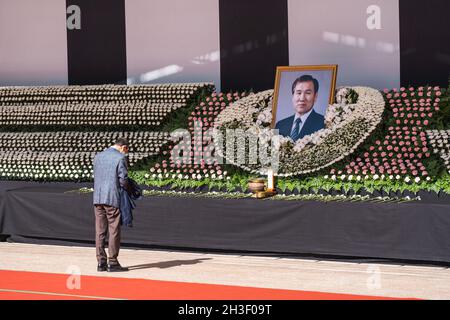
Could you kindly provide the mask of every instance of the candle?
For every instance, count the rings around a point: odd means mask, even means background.
[[[268,169],[267,173],[268,175],[268,191],[273,191],[274,189],[274,174],[272,169]]]

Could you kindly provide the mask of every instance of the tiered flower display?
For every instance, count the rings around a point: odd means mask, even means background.
[[[424,160],[430,157],[430,150],[427,142],[426,129],[429,125],[435,112],[439,110],[441,91],[439,87],[421,87],[417,89],[412,88],[402,88],[384,92],[388,107],[383,124],[386,128],[385,136],[366,147],[364,151],[357,155],[347,163],[343,169],[331,169],[330,173],[331,177],[337,177],[341,179],[350,179],[359,176],[363,178],[401,180],[418,182],[427,178],[429,174],[424,164]]]
[[[93,178],[92,171],[92,165],[96,152],[50,152],[12,151],[0,152],[0,178],[10,180],[29,180],[58,181],[88,181]],[[141,153],[131,153],[128,157],[128,162],[131,167],[137,162],[146,158],[149,154]]]
[[[154,103],[183,103],[198,95],[199,91],[203,89],[212,90],[214,84],[202,83],[191,83],[187,84],[162,84],[140,85],[115,85],[69,86],[24,87],[0,87],[0,105],[6,106],[31,104],[34,105],[38,103],[46,105],[64,103],[62,104],[88,102],[121,102],[125,103],[138,102],[146,102],[150,100]]]
[[[166,132],[150,132],[146,131],[130,132],[100,132],[96,131],[92,132],[62,131],[60,132],[0,132],[0,152],[8,151],[51,152],[98,152],[108,147],[120,137],[126,137],[130,142],[130,152],[135,153],[147,153],[149,156],[159,154],[165,144],[170,143],[170,134]]]
[[[0,88],[0,178],[5,179],[36,180],[79,181],[92,180],[92,164],[95,154],[109,146],[119,137],[127,137],[131,144],[128,162],[131,167],[142,160],[160,154],[163,148],[170,140],[170,134],[165,132],[133,131],[137,130],[148,130],[148,126],[158,127],[175,110],[188,106],[201,94],[212,91],[213,85],[204,83],[195,84],[175,84],[126,86],[114,85],[92,86],[36,87],[14,87]],[[116,126],[133,126],[132,131],[96,131],[100,127],[110,126],[104,130],[114,130]],[[59,131],[35,132],[36,127],[58,126]],[[83,126],[83,131],[63,131],[74,127]]]
[[[170,113],[186,105],[179,103],[159,104],[143,102],[123,103],[122,102],[106,103],[103,102],[95,103],[88,102],[79,104],[52,104],[48,105],[0,106],[0,126],[34,126],[38,125],[47,126],[55,125],[72,126],[105,126],[134,125],[159,126],[163,120],[167,118]]]
[[[205,83],[189,84],[135,85],[136,86],[116,85],[82,86],[17,87],[6,87],[0,88],[0,126],[73,126],[117,126],[121,125],[136,126],[151,126],[156,127],[160,126],[170,113],[184,107],[203,90],[212,91],[213,85]]]
[[[213,93],[211,96],[207,97],[196,106],[189,116],[188,130],[191,136],[190,140],[187,144],[182,142],[170,147],[168,151],[163,152],[164,156],[169,156],[169,160],[164,160],[151,168],[147,177],[153,179],[188,179],[201,180],[206,178],[219,180],[226,179],[228,173],[216,162],[209,163],[203,158],[210,156],[212,148],[211,139],[209,132],[213,128],[216,117],[228,106],[232,103],[239,100],[247,95],[247,93],[230,93],[226,94],[222,93]],[[186,154],[181,154],[182,150],[186,150],[186,146],[190,151]],[[181,155],[178,159],[174,159],[172,155]]]

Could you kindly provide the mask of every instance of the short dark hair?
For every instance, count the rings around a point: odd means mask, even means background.
[[[115,145],[120,146],[125,146],[129,147],[129,143],[127,139],[123,137],[121,137],[116,140]]]
[[[316,94],[319,90],[319,84],[318,80],[314,78],[310,75],[303,75],[299,77],[293,82],[292,89],[292,94],[294,94],[295,88],[298,83],[311,81],[312,82],[313,82],[315,92]]]

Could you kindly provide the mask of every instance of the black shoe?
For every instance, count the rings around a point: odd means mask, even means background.
[[[107,271],[107,264],[105,263],[100,263],[99,265],[98,263],[97,270],[98,272],[102,272]]]
[[[129,269],[121,266],[120,264],[116,264],[112,265],[108,264],[107,267],[107,272],[122,272],[129,271]]]

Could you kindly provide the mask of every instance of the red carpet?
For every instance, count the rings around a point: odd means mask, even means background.
[[[26,300],[109,299],[122,299],[175,300],[366,300],[387,299],[382,297],[360,296],[356,295],[287,290],[258,288],[234,286],[165,281],[138,279],[118,278],[87,276],[81,276],[80,283],[80,289],[69,289],[66,285],[69,275],[31,272],[5,271],[0,271],[0,300],[8,300],[15,299]]]

